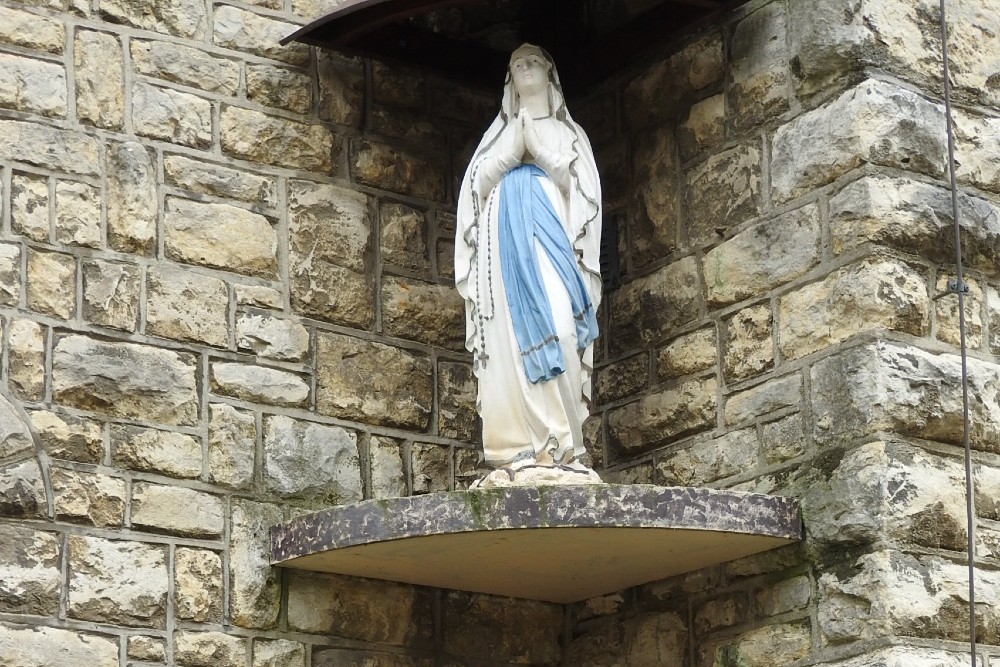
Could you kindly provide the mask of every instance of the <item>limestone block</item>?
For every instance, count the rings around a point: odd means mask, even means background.
[[[334,138],[328,129],[320,125],[300,123],[286,119],[266,115],[260,112],[231,106],[223,106],[220,128],[222,147],[228,154],[254,162],[327,173],[331,171],[333,163]]]
[[[735,638],[713,642],[701,648],[702,658],[701,664],[707,667],[723,667],[728,664],[737,664],[743,667],[769,667],[793,663],[809,654],[811,643],[808,623],[792,622],[766,626],[740,634]]]
[[[175,645],[174,656],[178,667],[245,667],[248,656],[247,640],[220,632],[205,632],[179,631],[174,636]]]
[[[165,546],[76,535],[70,535],[69,540],[69,576],[68,615],[75,619],[130,626],[162,628],[164,623],[168,582]]]
[[[812,584],[808,576],[796,576],[768,586],[756,592],[754,596],[754,603],[760,614],[764,616],[774,616],[804,609],[808,606],[812,596]]]
[[[649,463],[641,463],[629,467],[602,473],[602,478],[606,483],[621,484],[653,484],[653,466]]]
[[[311,666],[316,667],[341,667],[345,665],[362,665],[366,667],[434,667],[434,660],[430,658],[415,657],[392,652],[383,652],[371,650],[363,650],[347,649],[336,647],[317,647],[313,650]],[[294,0],[298,3],[305,2],[310,2],[314,0]]]
[[[218,347],[227,347],[229,341],[228,326],[228,286],[223,280],[164,265],[149,267],[147,274],[146,296],[147,300],[146,319],[146,334],[179,340],[197,342]]]
[[[101,12],[116,23],[121,23],[139,28],[176,36],[201,40],[205,35],[207,23],[206,7],[196,0],[169,0],[150,5],[140,0],[101,0]]]
[[[730,48],[731,56],[732,82],[729,93],[729,101],[732,110],[734,127],[742,129],[752,127],[771,120],[788,110],[789,60],[786,44],[786,14],[783,4],[768,4],[741,21],[734,30]]]
[[[727,381],[732,382],[742,380],[765,372],[774,367],[774,356],[772,330],[773,320],[770,305],[766,303],[742,309],[726,321],[726,347],[723,359],[723,371]]]
[[[277,271],[277,236],[267,218],[257,213],[226,204],[201,203],[177,198],[168,198],[164,217],[164,232],[166,253],[168,257],[182,262],[264,277],[274,277]]]
[[[807,448],[807,439],[804,421],[801,414],[796,414],[762,425],[762,446],[764,461],[770,465],[784,462],[798,457],[804,454]]]
[[[282,109],[301,114],[308,114],[312,108],[312,80],[304,73],[292,69],[263,65],[248,64],[246,68],[246,76],[247,98],[264,106]]]
[[[51,472],[51,477],[56,519],[84,523],[100,527],[119,527],[123,524],[127,497],[126,490],[126,482],[123,478],[94,473],[88,473],[54,468]]]
[[[448,629],[444,637],[444,650],[451,655],[472,657],[488,655],[505,662],[521,662],[532,664],[556,663],[560,660],[559,632],[561,609],[560,605],[524,600],[513,606],[505,598],[472,594],[454,591],[447,594],[443,601],[443,621]],[[502,628],[519,628],[516,632],[495,633],[489,629]]]
[[[737,593],[711,599],[697,606],[694,611],[693,626],[696,635],[704,635],[714,630],[734,626],[744,621],[749,614],[749,601],[744,593]]]
[[[648,613],[635,616],[621,623],[607,623],[592,631],[574,638],[568,646],[567,653],[569,663],[585,667],[626,667],[630,665],[674,665],[687,664],[687,629],[681,618],[674,612],[653,613]]]
[[[378,499],[404,497],[407,493],[407,480],[404,468],[401,446],[393,439],[377,436],[370,436],[368,448],[371,465],[371,496]]]
[[[281,61],[294,65],[306,65],[309,59],[309,47],[294,41],[286,46],[281,46],[278,41],[297,30],[299,26],[263,16],[236,7],[221,5],[214,11],[214,33],[213,40],[216,45]]]
[[[132,65],[139,74],[227,95],[235,95],[239,87],[240,67],[237,61],[211,55],[199,49],[164,41],[134,40],[130,42]]]
[[[969,349],[981,349],[983,345],[983,308],[984,294],[978,281],[964,276],[964,280],[970,291],[963,296],[964,308],[966,343]],[[950,297],[938,299],[934,304],[936,339],[956,347],[961,347],[959,300],[955,295]],[[954,279],[954,275],[939,275],[935,285],[934,294],[943,294],[949,292],[948,282]]]
[[[0,517],[48,518],[48,503],[42,473],[37,462],[33,459],[0,470]]]
[[[872,243],[916,254],[943,264],[953,263],[955,258],[955,242],[951,196],[948,189],[910,179],[872,176],[853,181],[830,199],[831,242],[834,252],[840,254],[865,243]],[[959,216],[963,239],[963,259],[981,270],[1000,271],[1000,207],[988,200],[959,193]]]
[[[681,155],[684,159],[692,157],[703,150],[710,149],[720,144],[725,136],[725,127],[726,115],[725,98],[723,94],[718,94],[698,102],[691,106],[687,116],[681,123],[678,129],[678,144]]]
[[[959,356],[950,354],[934,355],[910,346],[879,344],[859,347],[817,363],[812,369],[811,386],[812,411],[816,418],[814,437],[820,442],[838,441],[884,431],[955,444],[962,443],[961,365]],[[996,453],[1000,436],[1000,366],[971,358],[968,363],[970,395],[977,398],[970,404],[972,447]]]
[[[430,642],[430,596],[428,591],[404,584],[295,570],[288,578],[288,623],[291,630],[401,646],[428,646]]]
[[[439,160],[390,145],[367,140],[361,140],[352,144],[351,171],[355,179],[362,184],[422,199],[439,202],[444,201],[446,194],[446,175]]]
[[[969,656],[965,654],[950,653],[936,649],[901,646],[885,648],[872,653],[841,661],[833,662],[825,662],[817,667],[962,667],[969,662]]]
[[[632,451],[675,439],[679,436],[712,428],[716,424],[717,392],[717,382],[714,378],[690,380],[610,411],[608,415],[608,433],[612,444],[623,449]]]
[[[727,425],[735,424],[786,408],[799,407],[802,401],[802,379],[798,372],[768,381],[732,395],[727,399],[725,409],[725,421]]]
[[[633,186],[630,191],[632,215],[630,220],[629,249],[633,263],[637,266],[642,266],[665,256],[676,248],[678,229],[680,225],[680,203],[682,198],[678,176],[680,169],[676,140],[673,132],[661,128],[636,137],[633,143],[632,160]]]
[[[60,22],[48,19],[35,14],[5,7],[0,10],[0,40],[7,44],[33,49],[55,54],[63,52],[66,35],[65,26]]]
[[[137,82],[133,85],[132,96],[132,116],[136,134],[193,147],[206,147],[212,143],[212,106],[210,102],[194,95],[165,88],[158,88],[142,82]]]
[[[0,662],[11,667],[50,667],[54,665],[86,665],[90,667],[119,667],[119,650],[117,640],[105,635],[97,635],[41,626],[31,627],[0,623]]]
[[[221,556],[213,551],[201,549],[178,547],[175,552],[174,561],[174,586],[175,610],[178,618],[195,622],[217,622],[221,621],[223,580]]]
[[[689,243],[697,245],[716,242],[726,235],[727,231],[761,212],[761,150],[758,144],[744,144],[725,152],[713,155],[704,162],[692,168],[685,173],[687,195],[685,202]]]
[[[429,427],[433,401],[433,367],[427,356],[382,344],[336,334],[319,334],[317,336],[317,385],[316,408],[318,412],[335,417],[388,426],[425,430]]]
[[[598,371],[594,383],[594,395],[598,404],[608,403],[636,395],[649,385],[649,354],[637,354],[610,364]]]
[[[429,267],[426,240],[427,236],[425,214],[413,208],[392,202],[385,202],[380,207],[381,232],[380,247],[383,262],[426,273]]]
[[[656,373],[657,383],[716,367],[718,354],[717,337],[714,326],[700,329],[677,338],[658,350],[656,360]]]
[[[924,278],[908,265],[888,257],[873,256],[853,265],[842,268],[821,281],[809,284],[780,298],[778,302],[778,346],[785,359],[796,359],[837,344],[857,334],[875,329],[886,329],[921,336],[929,330],[930,297]]]
[[[340,504],[362,500],[361,472],[356,433],[339,427],[301,421],[282,416],[269,416],[264,423],[263,445],[264,449],[264,479],[269,489],[284,497],[293,496],[316,498],[328,503]]]
[[[454,447],[454,475],[454,490],[466,490],[477,479],[483,477],[489,472],[484,465],[483,454],[479,447],[473,449]],[[585,421],[584,428],[584,445],[589,447],[587,440],[589,432]]]
[[[21,293],[21,250],[19,245],[4,243],[0,243],[0,304],[7,306],[15,306],[19,304]]]
[[[1000,140],[1000,119],[963,113],[956,115],[956,149],[957,175],[960,181],[991,192],[1000,193],[1000,150],[997,145]]]
[[[118,465],[128,469],[156,473],[178,478],[195,478],[201,475],[202,467],[202,450],[200,442],[190,435],[175,432],[124,425],[113,424],[110,429],[110,440],[112,448],[112,460]]]
[[[198,403],[195,376],[195,358],[190,355],[137,344],[101,341],[78,335],[68,335],[56,341],[52,364],[52,388],[54,400],[58,403],[117,417],[146,419],[171,424],[191,425],[198,419]]]
[[[445,491],[450,490],[451,469],[450,450],[447,446],[419,443],[414,443],[411,447],[411,454],[410,467],[412,474],[412,495]]]
[[[647,345],[669,337],[673,329],[697,317],[702,294],[695,257],[687,257],[664,267],[649,275],[633,281],[610,295],[610,335],[612,349],[624,351]]]
[[[45,382],[45,345],[46,329],[37,323],[29,320],[12,319],[7,327],[8,345],[8,383],[13,395],[26,400],[41,400],[44,394]]]
[[[361,59],[323,49],[317,51],[317,76],[319,91],[319,117],[337,124],[357,128],[362,122],[364,86],[365,86],[364,67]]]
[[[272,368],[234,363],[217,362],[212,364],[211,370],[212,390],[222,395],[230,396],[251,402],[283,406],[303,406],[309,401],[309,385],[300,375]]]
[[[418,108],[424,105],[426,98],[425,74],[416,69],[398,65],[379,62],[372,63],[373,100],[378,103],[407,108]],[[316,0],[295,0],[301,2],[316,2]]]
[[[253,667],[305,667],[305,645],[301,643],[282,639],[255,639],[253,646]]]
[[[57,613],[61,588],[60,559],[60,541],[57,535],[14,525],[0,524],[0,609],[5,612],[48,616]],[[4,628],[0,625],[0,660],[4,659]]]
[[[447,239],[438,239],[435,250],[437,265],[437,273],[439,278],[443,279],[454,280],[454,266],[455,246],[454,241]]]
[[[259,285],[245,285],[235,284],[234,288],[237,305],[254,306],[264,308],[281,309],[284,302],[284,298],[281,292],[273,288]]]
[[[154,637],[142,635],[132,635],[128,637],[127,653],[128,657],[139,660],[143,660],[157,662],[161,662],[165,661],[166,651],[165,642],[161,639]]]
[[[10,160],[24,162],[69,173],[96,176],[99,172],[99,157],[98,141],[94,138],[75,131],[57,129],[33,123],[13,120],[0,120],[0,154],[5,155]]]
[[[55,193],[55,229],[57,243],[97,248],[101,245],[103,238],[101,227],[101,190],[83,183],[62,181],[57,181]]]
[[[209,442],[208,455],[209,477],[214,483],[231,488],[248,489],[253,480],[256,436],[256,422],[253,413],[237,409],[225,404],[210,404],[209,409]]]
[[[990,351],[994,354],[1000,354],[1000,291],[989,286],[986,291],[986,316],[988,321],[990,334],[988,343]]]
[[[603,144],[612,140],[617,132],[617,106],[618,102],[614,93],[607,93],[591,97],[582,103],[575,103],[573,107],[574,120],[585,129],[592,144]],[[488,118],[484,118],[485,123]]]
[[[16,173],[12,176],[10,193],[11,225],[14,232],[28,237],[33,240],[46,243],[50,240],[49,178],[37,175]]]
[[[157,214],[156,179],[151,160],[144,147],[136,141],[113,145],[108,151],[108,196],[107,209],[109,246],[120,251],[150,255],[154,252]]]
[[[132,490],[131,523],[133,527],[149,529],[153,531],[196,537],[215,537],[223,534],[224,510],[223,500],[216,496],[186,488],[135,482]]]
[[[815,188],[832,182],[845,173],[866,163],[909,170],[936,176],[944,173],[946,145],[943,127],[943,110],[915,93],[883,81],[867,80],[826,105],[803,114],[777,130],[772,141],[771,178],[773,200],[784,202]],[[826,137],[825,141],[816,141],[816,137]]]
[[[67,110],[67,88],[65,68],[61,65],[35,59],[0,53],[0,107],[53,117],[65,117]]]
[[[431,151],[447,143],[447,134],[443,128],[431,122],[431,117],[425,113],[378,105],[373,110],[373,128],[378,134],[399,140],[403,143]]]
[[[276,184],[274,178],[221,166],[178,155],[165,155],[164,160],[164,173],[166,181],[176,186],[193,192],[240,200],[267,208],[273,208],[277,203]]]
[[[233,624],[240,627],[266,629],[273,628],[277,622],[280,606],[280,574],[277,569],[270,566],[269,530],[283,519],[282,512],[279,506],[234,499],[232,505],[229,546],[230,562],[230,593],[229,597],[230,615]]]
[[[112,34],[81,30],[76,33],[74,53],[76,101],[77,116],[80,121],[107,129],[120,129],[124,121],[125,90],[122,46],[118,38]]]
[[[775,287],[803,275],[819,261],[820,230],[818,208],[813,204],[784,214],[739,233],[707,252],[704,261],[704,270],[709,303],[726,304],[765,293]]]
[[[62,319],[71,319],[75,311],[75,289],[67,289],[67,286],[76,287],[76,259],[72,255],[28,249],[26,299],[28,308],[40,313]]]
[[[463,299],[453,285],[442,285],[403,277],[385,276],[382,281],[381,296],[383,330],[389,335],[416,340],[433,345],[459,350],[464,349],[465,335],[465,307]]]
[[[83,318],[90,323],[131,332],[137,330],[140,284],[140,271],[137,265],[106,261],[98,259],[88,259],[83,261]]]
[[[438,401],[438,433],[443,436],[468,441],[478,441],[480,434],[480,427],[476,410],[477,383],[470,366],[462,363],[442,361],[438,363]]]
[[[236,322],[236,341],[238,349],[251,351],[260,356],[282,360],[300,360],[309,352],[309,332],[299,321],[251,313],[240,313]]]
[[[0,459],[12,456],[19,453],[35,449],[35,442],[28,421],[21,417],[23,413],[4,397],[0,396]],[[30,426],[35,426],[33,419]]]
[[[656,468],[657,482],[667,486],[700,486],[712,483],[725,478],[746,473],[757,468],[761,450],[761,444],[753,427],[737,431],[733,431],[718,438],[692,444],[684,449],[670,451],[657,459]]]

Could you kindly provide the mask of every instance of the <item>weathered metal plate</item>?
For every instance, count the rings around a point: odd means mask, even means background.
[[[798,503],[786,498],[721,490],[635,485],[590,485],[441,493],[406,498],[367,501],[314,513],[277,526],[270,531],[273,565],[561,603],[575,602],[786,545],[803,539]]]

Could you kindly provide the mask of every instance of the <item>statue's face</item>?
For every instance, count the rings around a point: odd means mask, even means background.
[[[541,54],[528,52],[511,60],[511,70],[513,83],[516,91],[522,96],[534,94],[545,89],[548,84],[548,74],[550,66],[547,60]]]

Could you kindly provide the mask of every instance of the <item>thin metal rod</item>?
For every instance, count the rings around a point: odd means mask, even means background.
[[[965,452],[965,465],[967,508],[968,560],[969,580],[969,624],[972,667],[976,667],[977,655],[975,600],[975,530],[974,483],[972,469],[970,434],[969,395],[965,308],[965,298],[966,288],[963,272],[960,217],[955,161],[955,143],[953,127],[946,5],[946,0],[940,0],[943,70],[948,151],[948,159],[956,249],[956,275],[955,288],[958,298],[961,356],[963,406],[963,440]]]

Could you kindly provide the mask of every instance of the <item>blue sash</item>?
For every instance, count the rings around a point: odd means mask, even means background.
[[[579,349],[583,350],[598,337],[598,327],[595,312],[569,240],[555,211],[538,178],[546,173],[535,165],[523,164],[506,173],[502,179],[499,212],[499,246],[502,274],[514,331],[523,360],[526,376],[533,383],[552,379],[565,371],[565,364],[555,327],[550,304],[542,280],[534,240],[538,240],[568,293],[575,321]]]

